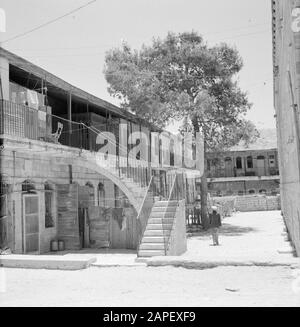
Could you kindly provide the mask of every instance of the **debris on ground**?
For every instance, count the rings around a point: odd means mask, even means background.
[[[6,247],[2,249],[0,247],[0,255],[7,255],[12,254],[12,252],[10,248],[8,247]]]
[[[225,288],[226,291],[234,292],[238,292],[239,290],[239,289]]]

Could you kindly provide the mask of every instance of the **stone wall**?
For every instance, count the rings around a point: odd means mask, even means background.
[[[270,196],[258,195],[256,196],[245,196],[237,197],[236,200],[235,205],[235,209],[238,211],[246,212],[253,211],[261,211],[276,210],[280,210],[280,197],[278,196]]]
[[[209,192],[213,195],[220,195],[224,196],[233,195],[248,194],[251,192],[257,194],[259,194],[261,190],[266,190],[267,194],[274,194],[279,193],[279,180],[267,180],[261,179],[259,180],[254,180],[232,181],[219,182],[217,181],[209,182],[208,185]]]
[[[300,7],[300,0],[285,1],[281,0],[272,0],[273,27],[273,46],[274,80],[274,104],[276,112],[276,117],[278,141],[279,161],[281,177],[281,184],[282,211],[292,242],[296,249],[298,255],[300,255],[300,154],[300,128],[299,119],[300,97],[300,32],[296,29],[292,30],[292,26],[297,27],[296,15],[293,17],[292,11]]]
[[[34,152],[28,151],[22,146],[22,142],[14,142],[4,149],[1,154],[1,173],[4,179],[4,182],[10,185],[7,196],[8,210],[8,217],[4,220],[5,226],[8,232],[6,244],[11,248],[14,253],[24,253],[23,238],[23,197],[22,184],[25,180],[29,181],[34,187],[33,192],[38,195],[39,211],[39,230],[40,234],[39,247],[40,253],[50,252],[50,241],[58,237],[58,210],[57,206],[58,194],[56,185],[66,185],[73,183],[83,186],[88,183],[93,186],[94,198],[92,205],[98,205],[97,187],[100,182],[104,184],[105,194],[105,205],[109,207],[115,207],[115,187],[114,183],[103,175],[84,167],[77,165],[78,150],[65,151],[64,147],[52,145],[48,147],[41,142],[41,146]],[[45,184],[47,181],[53,190],[53,205],[54,227],[45,227]]]
[[[234,206],[234,210],[243,212],[258,211],[280,210],[281,206],[280,200],[280,196],[253,195],[243,196],[219,197],[212,198],[212,203],[220,208],[219,210],[222,214],[223,210],[222,206],[226,206],[226,203],[230,203],[230,207]],[[231,204],[233,201],[233,205]]]

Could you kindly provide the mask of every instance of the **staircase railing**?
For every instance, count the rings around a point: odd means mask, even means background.
[[[155,196],[157,196],[158,195],[155,178],[154,176],[151,176],[151,178],[141,206],[137,216],[137,226],[138,242],[138,246],[137,250],[139,251],[143,236],[146,229],[151,212],[154,205],[155,200]]]
[[[165,212],[164,213],[162,224],[164,239],[164,248],[165,254],[166,256],[169,249],[170,244],[169,243],[174,225],[176,212],[174,214],[174,220],[173,218],[171,225],[172,223],[171,229],[167,229],[165,226],[166,216],[167,213],[169,208],[173,207],[171,200],[172,201],[177,201],[176,210],[179,205],[179,201],[185,198],[185,190],[184,175],[182,174],[175,173],[174,180],[171,187]],[[170,231],[169,235],[166,231]]]

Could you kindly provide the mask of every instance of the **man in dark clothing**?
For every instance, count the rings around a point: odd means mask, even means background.
[[[219,245],[218,236],[218,231],[219,227],[223,224],[221,222],[221,218],[220,214],[217,213],[217,208],[216,206],[212,206],[212,212],[209,216],[209,227],[212,234],[213,242],[213,244],[214,246]]]

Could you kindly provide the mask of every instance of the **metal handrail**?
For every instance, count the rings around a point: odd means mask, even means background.
[[[154,203],[154,197],[153,186],[154,176],[151,176],[150,182],[149,183],[142,203],[137,216],[138,236],[138,244],[137,251],[139,251],[142,239],[152,210]],[[149,194],[151,203],[149,207],[147,209],[147,204],[148,204],[147,200],[149,199]],[[152,192],[152,197],[151,195]]]
[[[180,176],[176,173],[175,172],[175,177],[169,194],[168,201],[164,215],[163,220],[164,221],[167,211],[168,213],[168,209],[170,206],[170,202],[174,200],[177,200],[177,204],[175,214],[176,217],[176,213],[178,206],[179,208],[179,202],[182,198],[183,196],[184,195],[180,194],[180,190],[176,188],[178,181],[178,176]],[[166,229],[164,227],[164,223],[162,224],[163,228],[164,240],[164,245],[165,255],[167,255],[167,252],[169,248],[169,243],[171,236],[171,233],[170,234],[170,235],[166,235],[165,233]],[[173,230],[175,221],[175,216],[172,222],[172,224],[171,231]],[[176,194],[173,193],[177,192],[176,193]],[[175,199],[174,197],[175,195]]]

